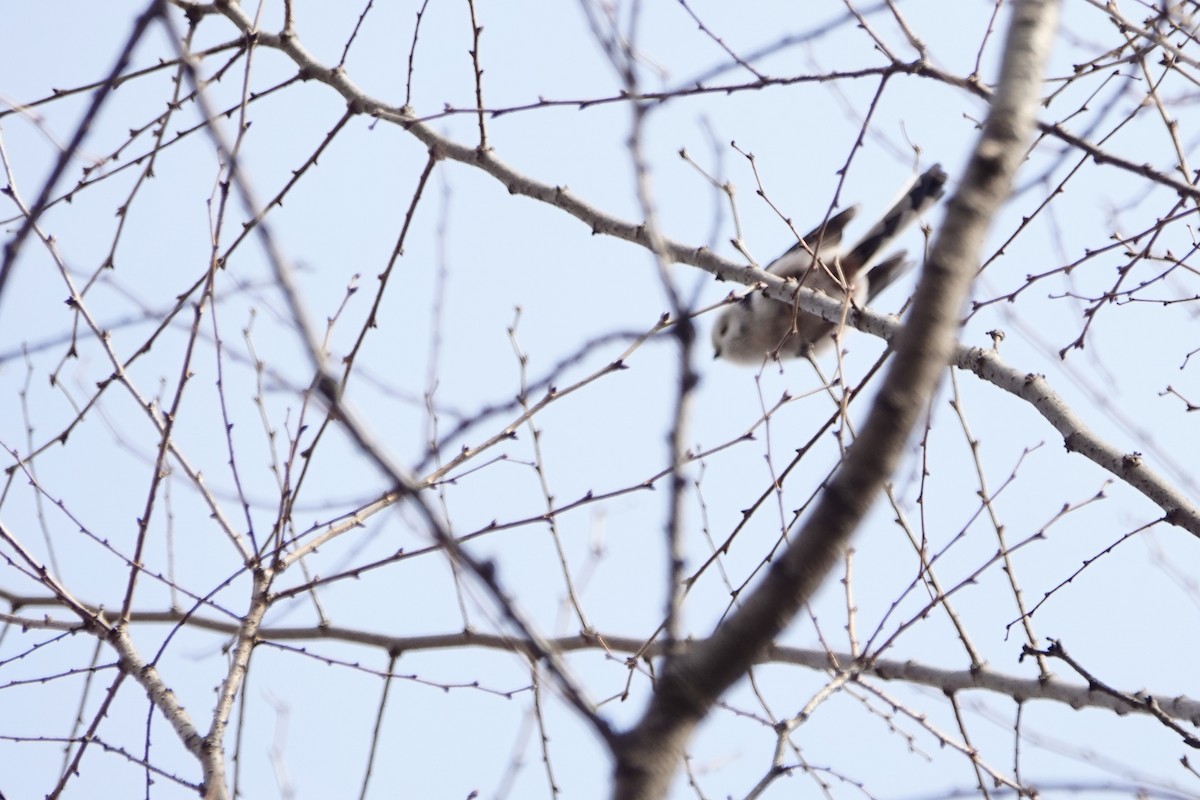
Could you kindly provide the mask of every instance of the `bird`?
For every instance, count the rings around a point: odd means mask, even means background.
[[[859,210],[854,205],[829,218],[767,267],[767,271],[841,300],[849,286],[851,300],[857,305],[869,304],[889,285],[912,267],[904,250],[892,254],[868,270],[878,254],[908,226],[943,196],[947,175],[938,163],[924,171],[900,200],[847,252],[841,253],[839,248],[847,225]],[[795,308],[794,304],[776,300],[754,290],[722,310],[711,332],[715,358],[738,364],[761,364],[768,358],[790,359],[814,355],[831,340],[835,324]]]

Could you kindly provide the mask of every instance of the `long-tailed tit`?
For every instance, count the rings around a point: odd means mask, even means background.
[[[871,302],[878,294],[912,266],[903,250],[891,255],[866,272],[876,256],[908,226],[943,195],[947,175],[938,164],[923,172],[912,187],[854,247],[844,254],[839,249],[844,229],[857,212],[858,206],[850,207],[832,217],[768,266],[767,271],[785,278],[794,278],[802,285],[840,299],[845,297],[847,286],[853,302],[858,305]],[[724,308],[711,332],[715,357],[742,364],[761,364],[766,357],[795,358],[810,353],[830,341],[834,324],[796,309],[793,304],[772,299],[759,292],[751,292],[734,305]]]

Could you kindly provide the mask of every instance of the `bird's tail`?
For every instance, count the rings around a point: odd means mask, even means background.
[[[848,272],[857,272],[869,263],[909,225],[943,196],[947,175],[940,165],[935,164],[925,171],[905,194],[859,242],[842,260],[849,267]],[[884,288],[905,272],[911,265],[905,260],[905,254],[901,252],[890,256],[870,271],[868,303]]]

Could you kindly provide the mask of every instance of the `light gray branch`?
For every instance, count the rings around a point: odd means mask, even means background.
[[[1018,703],[1040,700],[1064,704],[1074,709],[1093,708],[1120,713],[1148,714],[1151,703],[1170,717],[1200,727],[1200,699],[1155,694],[1131,689],[1126,694],[1143,699],[1144,705],[1135,706],[1090,687],[1057,679],[1022,678],[985,667],[958,669],[939,668],[911,660],[876,659],[865,665],[857,662],[854,654],[816,649],[772,646],[755,665],[786,664],[818,670],[845,670],[860,678],[871,678],[928,687],[948,694],[971,690],[985,691],[1007,697]],[[642,639],[597,631],[594,635],[575,635],[551,638],[535,643],[509,635],[479,633],[474,631],[396,637],[368,630],[331,625],[259,628],[256,634],[260,642],[300,642],[337,641],[377,648],[385,652],[415,653],[476,647],[504,652],[519,652],[536,659],[539,647],[547,647],[557,654],[604,650],[611,653],[640,654],[648,659],[662,656],[665,648],[659,643],[648,644]],[[235,636],[241,629],[239,624],[177,611],[146,612],[133,611],[129,621],[136,624],[175,624]],[[78,631],[84,623],[41,616],[0,613],[0,623],[35,630]],[[203,740],[187,721],[186,711],[170,717],[185,743],[194,748]],[[150,695],[168,691],[152,669],[130,670]],[[21,597],[20,606],[59,605],[56,598]],[[115,644],[123,659],[132,656],[131,666],[141,662],[124,638]],[[684,651],[703,645],[703,639],[680,643]]]
[[[370,96],[350,80],[345,71],[323,65],[293,37],[255,30],[252,19],[236,4],[220,3],[218,9],[246,35],[255,35],[257,44],[285,51],[309,79],[322,81],[338,91],[352,108],[403,126],[440,157],[477,167],[497,179],[509,192],[553,205],[588,225],[594,233],[613,236],[647,248],[652,244],[643,226],[616,218],[576,197],[567,187],[545,184],[527,177],[498,159],[492,152],[460,145],[438,134],[433,128],[415,120],[406,108],[392,106]],[[1066,447],[1085,456],[1143,493],[1164,511],[1164,519],[1200,537],[1200,510],[1184,494],[1146,464],[1137,453],[1124,453],[1089,430],[1040,376],[1032,376],[1006,364],[992,351],[959,345],[950,362],[1031,403],[1063,435]],[[801,309],[837,323],[843,316],[842,302],[797,286],[769,273],[724,258],[704,247],[694,247],[663,237],[661,246],[672,260],[708,271],[719,279],[757,287],[772,298],[796,301]],[[901,327],[895,319],[868,311],[852,310],[846,324],[891,341]],[[1110,158],[1083,140],[1071,142],[1099,158]],[[193,4],[175,3],[186,8]]]

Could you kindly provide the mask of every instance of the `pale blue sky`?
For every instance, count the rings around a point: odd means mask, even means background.
[[[433,299],[445,270],[436,401],[439,431],[515,395],[521,375],[508,330],[521,307],[517,336],[533,382],[598,335],[650,329],[668,306],[649,253],[590,231],[561,210],[516,196],[474,168],[443,162],[429,183],[347,396],[397,462],[414,467],[425,453]],[[873,77],[677,98],[650,114],[644,144],[663,233],[736,258],[729,205],[677,153],[681,150],[734,186],[745,245],[764,264],[795,241],[777,213],[756,196],[754,173],[729,142],[754,155],[769,199],[802,230],[826,211],[879,80]],[[1193,305],[1103,307],[1082,351],[1056,356],[1082,329],[1082,304],[1047,296],[1105,291],[1122,259],[1119,251],[974,316],[961,341],[981,347],[1002,327],[1002,356],[1023,372],[1042,373],[1092,429],[1145,459],[1193,497],[1197,428],[1176,397],[1160,396],[1168,382],[1197,401],[1195,366],[1178,370],[1196,340]],[[336,364],[362,328],[427,154],[424,145],[394,125],[356,117],[268,219],[320,332],[356,273],[358,287],[334,329],[329,350]],[[475,648],[405,654],[395,672],[420,677],[393,686],[370,797],[495,797],[529,704],[527,675],[520,657]],[[1098,561],[1036,613],[1033,624],[1121,689],[1197,695],[1197,541],[1181,529],[1161,526]],[[358,792],[382,683],[363,672],[264,646],[253,657],[240,767],[245,797],[351,797]],[[67,441],[36,460],[43,512],[66,586],[87,602],[119,604],[126,567],[52,506],[57,498],[96,536],[128,555],[147,492],[156,438],[128,394],[110,390]],[[708,556],[702,525],[721,542],[779,469],[835,408],[806,364],[755,371],[709,360],[709,315],[700,320],[699,388],[687,439],[699,450],[734,440],[786,391],[795,397],[757,436],[690,468],[701,490],[687,502],[689,566]],[[557,503],[636,485],[663,469],[676,379],[674,342],[665,336],[638,349],[624,369],[550,406],[537,420],[545,474]],[[311,374],[258,240],[241,245],[217,282],[228,413],[237,433],[238,466],[259,541],[267,535],[279,496],[242,329],[273,373],[262,392],[281,453]],[[112,271],[89,294],[92,312],[106,326],[164,307],[205,270],[218,160],[201,130],[166,148],[131,209]],[[665,480],[655,492],[633,491],[558,517],[559,534],[591,624],[607,635],[649,637],[663,611]],[[1063,448],[1059,435],[1026,404],[967,374],[957,376],[963,407],[992,493],[1016,473],[995,504],[1011,545],[1104,487],[1109,474]],[[794,736],[809,762],[861,783],[869,795],[826,774],[835,797],[927,797],[974,784],[969,764],[886,704],[836,696]],[[477,3],[487,106],[611,97],[621,89],[575,3]],[[893,76],[845,180],[842,201],[864,207],[851,236],[862,233],[917,170],[940,161],[956,180],[986,109],[980,99],[931,79]],[[640,217],[628,153],[629,109],[612,103],[505,114],[486,123],[497,158],[624,220]],[[1187,749],[1156,721],[1028,703],[1021,749],[1021,776],[1032,783],[1157,780],[1193,797],[1200,788],[1177,764]],[[1114,168],[1091,165],[985,272],[975,297],[987,300],[1104,242],[1109,231],[1131,234],[1170,212],[1175,196]],[[142,7],[46,2],[9,7],[0,63],[0,104],[25,103],[100,78]],[[996,534],[979,509],[976,469],[945,385],[933,409],[926,464],[915,444],[895,479],[896,495],[915,529],[923,522],[934,552],[967,530],[938,563],[944,585],[955,586],[997,550]],[[410,559],[322,589],[320,602],[333,625],[397,635],[455,634],[463,625],[448,563],[438,555]],[[8,629],[0,640],[0,737],[66,736],[80,696],[93,642],[85,636],[31,650],[54,634]],[[74,323],[63,284],[44,248],[29,239],[0,306],[0,443],[23,454],[29,449],[18,391],[28,378],[19,348],[56,340]],[[274,196],[338,122],[346,105],[328,86],[312,80],[251,103],[243,163],[260,203]],[[1030,606],[1115,540],[1162,513],[1125,485],[1110,485],[1105,500],[1070,514],[1014,559]],[[241,565],[178,467],[166,516],[160,500],[145,562],[198,594],[211,591]],[[920,587],[890,608],[916,577],[917,558],[882,502],[857,537],[853,584],[860,642],[881,622],[889,632],[928,601]],[[530,432],[491,451],[507,457],[446,487],[446,507],[456,535],[545,512]],[[490,559],[520,607],[548,634],[579,631],[562,607],[564,576],[545,525],[528,525],[471,542],[472,553]],[[466,3],[431,3],[422,22],[411,103],[421,116],[475,102]],[[219,406],[208,317],[175,437],[230,516],[242,523]],[[705,797],[743,796],[768,767],[773,733],[761,721],[723,709],[702,728],[691,753]],[[646,90],[685,86],[727,59],[675,3],[645,3],[638,38]],[[27,392],[35,447],[58,434],[111,368],[96,341],[81,333],[79,356],[48,382],[67,345],[38,347]],[[136,168],[56,205],[42,220],[80,281],[107,256]],[[416,3],[373,6],[345,65],[349,77],[374,97],[402,105]],[[701,18],[740,54],[810,33],[845,14],[840,2],[693,5]],[[356,508],[389,487],[335,428],[317,453],[294,519],[298,530]],[[996,670],[1031,679],[1011,594],[995,565],[953,598],[975,644]],[[837,443],[828,433],[739,537],[721,565],[735,586],[749,579],[785,522],[837,461]],[[0,118],[0,133],[26,203],[39,193],[58,141],[69,139],[90,94]],[[968,74],[987,25],[990,3],[898,2],[941,71]],[[555,776],[565,799],[605,797],[609,765],[604,749],[568,707],[548,694],[545,721]],[[186,628],[171,639],[158,667],[196,719],[204,723],[226,664],[222,637]],[[173,74],[167,69],[116,90],[60,190],[162,110]],[[309,572],[323,575],[427,544],[414,514],[404,509],[381,513],[310,557]],[[100,733],[106,741],[140,755],[150,717],[151,760],[194,782],[200,774],[140,690],[127,682]],[[787,45],[755,64],[768,75],[814,74],[882,65],[864,32],[842,22],[826,37]],[[989,258],[1080,158],[1050,140],[1035,147],[984,254]],[[1143,98],[1130,77],[1070,86],[1040,117],[1062,121],[1099,89],[1074,130],[1099,139]],[[0,791],[13,800],[48,793],[62,761],[60,744],[0,739]],[[1012,773],[1012,701],[978,693],[961,695],[973,743],[995,769]],[[362,9],[357,4],[297,3],[298,37],[321,61],[334,65]],[[970,666],[944,613],[910,628],[885,655],[953,670]],[[1051,75],[1066,75],[1080,57],[1114,45],[1109,26],[1088,2],[1070,0]],[[119,756],[93,751],[66,797],[142,795],[142,774]],[[174,392],[189,313],[130,372],[145,397]],[[774,716],[794,714],[825,681],[824,674],[770,665],[755,675]],[[1174,150],[1148,109],[1106,146],[1170,172]],[[0,502],[0,520],[45,559],[36,492],[19,476]],[[706,636],[729,603],[729,591],[711,569],[687,598],[686,630]],[[597,700],[626,688],[621,660],[590,651],[569,659]],[[834,649],[846,650],[844,587],[833,577],[812,604],[822,634]],[[957,739],[953,710],[936,692],[883,683],[885,690]],[[551,797],[535,733],[509,797]],[[255,92],[289,79],[295,66],[277,51],[258,49],[249,76]],[[319,641],[287,644],[382,671],[387,658],[377,650]],[[736,287],[675,264],[676,285],[712,304]],[[844,371],[857,381],[883,349],[881,343],[851,331]],[[555,379],[561,389],[597,370],[626,346],[614,341]],[[498,629],[492,603],[468,580],[469,621],[485,633]],[[221,110],[237,104],[246,70],[240,60],[210,93]],[[461,113],[431,122],[443,136],[477,144],[476,118]],[[154,328],[144,321],[113,329],[113,350],[129,358]],[[266,625],[315,625],[311,600],[273,608]],[[1196,120],[1179,80],[1164,88],[1191,148]],[[517,415],[510,410],[472,429],[442,455],[485,441]],[[775,783],[768,797],[819,797],[812,778],[799,774]],[[602,706],[621,725],[633,719],[649,694],[640,675],[631,700]],[[213,17],[202,26],[195,50],[234,39],[233,27]],[[162,610],[172,601],[163,584],[145,580],[135,608]],[[916,56],[878,9],[868,18],[903,60]],[[145,66],[174,52],[159,28],[136,51]],[[235,615],[246,606],[245,575],[214,597]],[[0,565],[0,589],[40,595],[34,582]],[[1178,223],[1157,244],[1181,257],[1189,249],[1188,228]],[[146,625],[135,636],[149,658],[172,629]],[[764,714],[744,681],[728,699],[734,710]],[[820,646],[809,618],[785,635],[789,645]],[[880,298],[879,310],[896,311],[914,284],[911,277]],[[981,68],[991,78],[1006,16],[1002,13]],[[171,120],[167,140],[198,121],[190,104]],[[234,202],[221,241],[227,247],[246,215]],[[147,151],[145,134],[122,151],[122,164]],[[161,779],[153,798],[193,796]],[[113,674],[97,673],[88,714]],[[16,226],[7,201],[0,211],[6,238]],[[296,568],[279,579],[281,589],[307,580]],[[722,83],[751,79],[737,67],[720,72]],[[902,246],[920,253],[921,232],[909,230]],[[889,724],[915,736],[916,756]],[[1160,294],[1196,292],[1181,279]],[[278,26],[277,3],[261,24]],[[674,796],[694,797],[681,778]],[[204,61],[210,75],[227,55]]]

